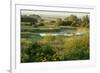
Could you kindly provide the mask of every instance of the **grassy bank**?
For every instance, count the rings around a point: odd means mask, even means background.
[[[84,60],[89,59],[89,34],[85,34],[84,36],[74,36],[70,37],[60,36],[49,36],[41,37],[37,35],[33,36],[29,38],[22,38],[21,43],[21,61],[22,63],[27,62],[25,63],[30,62],[38,62],[53,61],[60,61],[75,60]]]

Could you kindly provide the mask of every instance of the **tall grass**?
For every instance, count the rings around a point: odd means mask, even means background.
[[[52,61],[60,61],[75,60],[85,60],[89,59],[89,34],[84,34],[86,35],[78,36],[67,37],[61,36],[47,36],[43,37],[40,41],[34,41],[36,42],[32,41],[33,42],[26,40],[22,40],[21,43],[22,48],[21,49],[21,58],[22,56],[21,60],[22,64],[24,62],[37,62]]]
[[[65,52],[64,51],[65,59],[66,60],[78,60],[89,59],[89,35],[88,34],[84,36],[75,37],[77,36],[71,37],[69,39],[65,39],[64,49],[65,48],[64,50]]]

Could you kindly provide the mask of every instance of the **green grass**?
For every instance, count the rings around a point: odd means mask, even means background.
[[[62,29],[67,29],[76,30],[77,28],[78,27],[66,26],[59,26],[47,28],[48,27],[41,27],[35,28],[31,26],[27,26],[23,25],[22,27],[21,25],[21,32],[35,32],[33,33],[41,32],[45,32],[54,31],[58,31]]]
[[[76,60],[88,60],[90,57],[90,51],[89,53],[90,49],[89,44],[90,44],[89,42],[89,29],[85,28],[77,28],[77,31],[84,32],[88,32],[88,33],[85,34],[81,36],[75,36],[75,35],[70,37],[64,36],[46,36],[42,37],[39,35],[35,33],[34,34],[32,27],[30,30],[29,26],[26,33],[26,31],[21,32],[21,61],[22,63],[35,62],[40,62],[55,61],[61,61]],[[53,30],[51,29],[46,29],[47,31],[49,30]],[[64,28],[66,29],[66,27],[61,27]],[[31,29],[33,31],[30,31]],[[73,28],[75,29],[74,26]],[[25,28],[26,30],[26,27]],[[69,28],[70,30],[70,27]],[[37,31],[37,28],[36,29]]]
[[[36,42],[42,39],[42,38],[44,38],[39,35],[34,35],[36,34],[32,35],[26,35],[28,34],[24,35],[26,34],[22,35],[23,37],[22,38],[29,40],[33,42]]]
[[[31,62],[37,62],[52,61],[60,61],[75,60],[85,60],[89,59],[89,38],[88,33],[87,35],[81,36],[66,37],[62,36],[56,36],[58,37],[52,36],[47,36],[40,38],[42,37],[36,36],[32,36],[31,38],[27,38],[24,40],[24,44],[22,44],[20,45],[22,46],[21,51],[22,49],[21,53],[22,51],[21,56],[22,57],[21,60],[22,63],[26,62],[24,63]],[[21,42],[23,43],[23,41]]]

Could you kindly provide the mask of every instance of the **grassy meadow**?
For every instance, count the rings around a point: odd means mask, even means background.
[[[25,15],[21,15],[21,63],[39,62],[57,61],[63,61],[80,60],[89,60],[90,56],[90,49],[89,44],[90,46],[89,37],[89,15],[85,15],[80,17],[80,18],[75,15],[66,16],[62,18],[58,17],[54,18],[49,18],[48,16],[44,18],[43,17],[39,15],[34,14],[29,16]],[[43,35],[44,34],[46,35]]]

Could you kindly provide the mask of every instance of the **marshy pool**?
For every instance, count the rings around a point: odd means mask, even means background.
[[[24,32],[26,35],[34,35],[47,36],[59,36],[59,35],[64,36],[68,36],[79,35],[77,36],[82,35],[83,35],[87,32],[80,32],[75,29],[64,29],[66,28],[61,29],[47,28],[43,28],[41,29],[37,28],[34,28],[30,29],[23,29],[21,30],[22,34]],[[27,32],[28,32],[29,33],[27,33]],[[25,33],[25,32],[26,32],[26,33]]]

